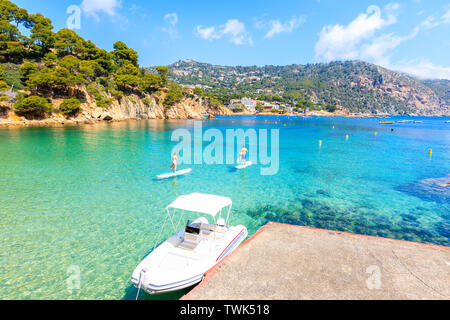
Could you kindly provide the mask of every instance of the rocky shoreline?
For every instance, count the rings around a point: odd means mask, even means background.
[[[85,101],[81,106],[81,110],[77,116],[69,117],[57,112],[47,115],[47,117],[39,119],[29,119],[21,117],[14,113],[12,104],[4,102],[0,104],[0,108],[4,110],[0,116],[0,127],[25,127],[58,126],[88,124],[92,124],[104,122],[111,122],[141,120],[151,119],[168,120],[199,119],[204,119],[203,114],[225,115],[233,113],[226,107],[211,105],[206,99],[195,95],[183,98],[180,102],[171,107],[167,107],[162,104],[163,98],[152,95],[148,95],[141,97],[135,94],[124,96],[119,100],[114,99],[109,107],[103,108],[98,107],[95,98],[88,93],[85,88],[79,88],[85,97]],[[59,106],[63,101],[63,99],[51,99],[54,109],[58,110]]]
[[[87,102],[82,105],[82,111],[77,117],[67,117],[59,113],[54,113],[46,118],[40,119],[27,119],[24,117],[20,117],[10,110],[0,117],[0,128],[5,127],[48,127],[71,126],[109,122],[135,121],[146,120],[181,120],[202,119],[215,118],[213,117],[205,117],[204,114],[215,115],[258,116],[271,116],[294,117],[298,116],[315,117],[332,117],[365,118],[388,118],[392,115],[384,114],[375,115],[371,114],[350,114],[347,112],[339,111],[332,113],[325,111],[312,111],[305,113],[290,113],[278,114],[270,112],[262,112],[256,114],[249,112],[234,113],[226,107],[214,107],[208,104],[202,99],[197,97],[193,98],[185,99],[173,107],[167,108],[160,104],[155,97],[150,97],[150,103],[144,103],[142,98],[135,96],[127,96],[122,98],[120,102],[116,101],[108,108],[99,108],[91,97],[87,96]],[[53,101],[56,106],[61,102]],[[0,106],[5,108],[5,104]]]

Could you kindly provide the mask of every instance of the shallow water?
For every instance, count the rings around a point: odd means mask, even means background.
[[[171,180],[156,181],[156,175],[170,171],[170,153],[176,143],[170,141],[173,130],[179,128],[192,129],[193,121],[142,121],[59,128],[0,129],[0,238],[1,242],[0,299],[134,299],[138,291],[129,283],[132,271],[151,248],[164,217],[164,208],[180,195],[195,192],[211,193],[231,197],[234,203],[231,224],[246,224],[251,235],[268,220],[450,246],[450,206],[448,194],[428,192],[419,185],[425,179],[446,177],[450,172],[450,124],[443,123],[449,118],[419,118],[424,122],[381,126],[378,119],[255,117],[221,117],[203,122],[204,129],[215,128],[222,131],[235,128],[280,129],[280,168],[277,175],[262,176],[258,165],[236,172],[231,165],[189,165],[193,170],[191,174]],[[70,266],[78,266],[81,272],[80,290],[68,290],[67,281],[71,275]],[[155,297],[159,299],[177,299],[185,292]],[[152,299],[147,294],[141,294],[140,299]],[[428,149],[433,149],[433,156],[428,155]]]

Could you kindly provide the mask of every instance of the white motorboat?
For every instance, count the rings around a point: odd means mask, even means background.
[[[220,196],[196,193],[188,195],[181,196],[167,208],[167,215],[156,244],[157,244],[167,222],[176,233],[185,215],[195,215],[196,219],[188,222],[184,230],[180,231],[159,246],[155,248],[139,265],[135,270],[132,276],[132,282],[139,290],[141,289],[150,294],[154,294],[175,291],[192,286],[202,281],[206,272],[217,264],[236,249],[248,237],[248,229],[244,226],[228,226],[232,203],[232,199]],[[222,212],[226,213],[226,221],[222,216]],[[207,218],[212,219],[211,224]]]

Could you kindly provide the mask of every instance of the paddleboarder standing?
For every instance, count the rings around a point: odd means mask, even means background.
[[[240,158],[240,162],[244,164],[245,166],[247,162],[247,156],[248,150],[245,145],[244,145],[241,150],[240,155],[239,153]]]
[[[172,157],[172,163],[173,163],[171,168],[173,171],[173,173],[176,173],[177,169],[177,165],[178,157],[177,153],[175,152]]]

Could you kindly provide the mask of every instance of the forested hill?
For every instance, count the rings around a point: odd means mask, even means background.
[[[217,113],[230,111],[208,97],[196,95],[192,89],[182,87],[168,79],[169,71],[167,67],[156,67],[156,74],[147,72],[138,65],[138,53],[121,41],[114,43],[112,52],[98,47],[91,41],[84,39],[72,30],[67,29],[55,30],[50,19],[39,13],[31,13],[8,0],[0,0],[0,118],[3,122],[52,118],[65,120],[70,118],[91,119],[114,119],[111,109],[115,108],[117,117],[122,118],[147,118],[151,117],[164,118],[179,118],[194,117],[210,109]]]
[[[226,103],[232,98],[238,98],[244,96],[266,99],[281,99],[302,108],[307,106],[311,108],[321,109],[328,105],[336,105],[343,106],[351,112],[376,113],[386,113],[394,115],[450,115],[450,81],[444,80],[434,80],[422,81],[401,73],[392,71],[373,64],[360,61],[334,62],[326,64],[292,65],[287,66],[241,67],[216,66],[191,60],[184,60],[168,66],[172,73],[172,80],[178,83],[188,85],[202,85],[204,90]]]

